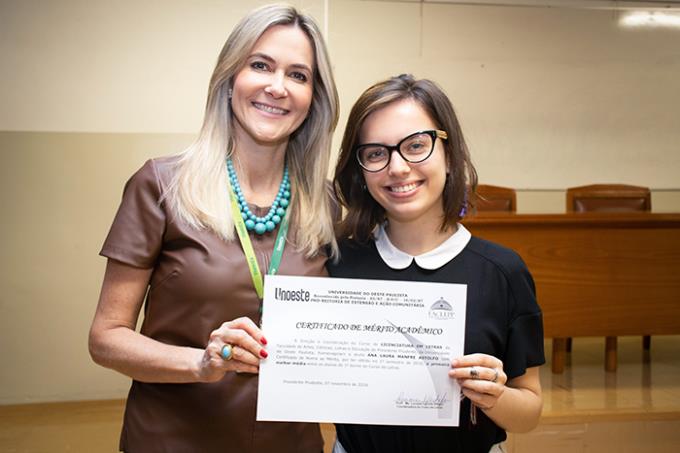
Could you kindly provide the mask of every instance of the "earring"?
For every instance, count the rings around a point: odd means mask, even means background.
[[[462,205],[459,213],[459,217],[461,218],[465,217],[468,211],[468,204],[469,206],[468,198],[468,191],[466,190],[464,194],[464,197]]]
[[[228,90],[228,99],[231,100],[233,96],[233,90],[234,89],[230,88]]]

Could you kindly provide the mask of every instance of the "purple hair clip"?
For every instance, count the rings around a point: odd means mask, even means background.
[[[468,190],[466,190],[465,193],[463,203],[461,209],[459,213],[459,217],[462,218],[467,214],[468,206]]]

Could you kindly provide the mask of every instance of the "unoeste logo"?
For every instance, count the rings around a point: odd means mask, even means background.
[[[431,307],[429,311],[429,317],[435,319],[443,320],[450,319],[454,317],[454,313],[451,305],[447,301],[440,297]]]

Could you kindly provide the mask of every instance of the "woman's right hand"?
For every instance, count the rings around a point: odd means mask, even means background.
[[[199,364],[198,375],[200,382],[214,382],[218,381],[229,371],[253,373],[258,373],[260,360],[267,357],[267,353],[263,346],[267,343],[261,331],[251,319],[246,316],[224,323],[210,334],[210,339]],[[225,360],[222,356],[222,351],[225,345],[231,345],[231,359]]]

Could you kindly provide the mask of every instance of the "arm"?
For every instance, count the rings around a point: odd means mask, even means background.
[[[89,335],[89,348],[91,356],[96,363],[120,372],[138,381],[164,383],[209,382],[220,380],[227,371],[258,372],[259,356],[267,356],[259,342],[266,344],[261,332],[249,318],[241,318],[226,323],[211,333],[209,343],[205,350],[169,345],[154,340],[135,331],[136,323],[147,289],[152,269],[139,269],[109,258],[98,304]],[[225,361],[220,354],[223,346],[228,343],[234,345],[233,360]]]
[[[500,427],[510,432],[527,432],[535,428],[538,423],[542,409],[542,398],[538,367],[529,367],[524,374],[508,381],[503,369],[503,364],[499,359],[485,354],[472,354],[453,361],[454,369],[449,372],[450,376],[458,379],[464,395],[485,412],[486,415]],[[496,369],[498,373],[496,380]],[[474,377],[476,371],[477,377]]]
[[[525,374],[509,380],[501,396],[493,407],[487,409],[483,409],[487,416],[493,420],[500,427],[510,432],[529,432],[537,426],[542,410],[542,398],[538,367],[527,368]]]

